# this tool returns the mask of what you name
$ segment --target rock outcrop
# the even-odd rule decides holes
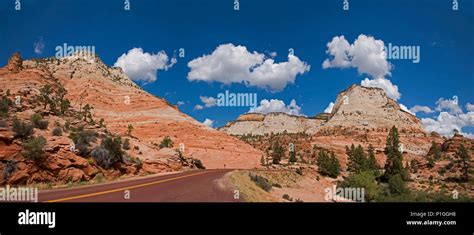
[[[7,69],[13,73],[17,73],[23,68],[22,64],[22,60],[21,56],[19,52],[15,52],[10,58],[8,61],[7,68]]]

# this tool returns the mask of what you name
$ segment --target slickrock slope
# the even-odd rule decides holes
[[[261,135],[275,133],[282,133],[286,131],[286,133],[300,133],[304,132],[309,133],[314,133],[324,121],[322,119],[310,118],[289,115],[284,113],[272,113],[266,114],[248,113],[240,116],[236,121],[227,123],[225,126],[219,129],[220,130],[233,135],[242,135],[246,134]]]
[[[101,62],[98,57],[86,58],[78,56],[59,60],[54,58],[37,62],[28,60],[24,63],[26,67],[46,67],[54,76],[59,78],[69,92],[69,96],[75,106],[90,104],[94,107],[93,112],[94,116],[104,119],[110,131],[125,134],[129,123],[133,125],[132,135],[144,143],[141,158],[155,158],[154,152],[145,152],[160,143],[165,136],[170,136],[175,144],[176,149],[181,142],[185,147],[185,155],[202,160],[207,169],[218,168],[247,168],[253,168],[259,166],[260,151],[255,149],[239,140],[206,126],[181,112],[175,107],[167,103],[164,99],[158,98],[142,90],[117,68],[109,68]]]
[[[106,129],[96,124],[89,127],[98,133],[108,133],[130,139],[131,149],[126,152],[132,157],[140,159],[147,172],[177,171],[182,167],[175,164],[180,161],[174,151],[181,143],[185,144],[183,156],[200,160],[207,169],[220,168],[254,168],[259,166],[261,152],[240,140],[208,127],[181,112],[163,99],[154,96],[144,91],[133,82],[118,68],[108,68],[98,57],[80,55],[62,58],[37,59],[22,61],[19,54],[14,54],[6,67],[0,69],[0,93],[4,96],[8,90],[10,100],[15,100],[16,96],[21,96],[21,105],[10,115],[28,121],[32,113],[43,111],[30,109],[31,103],[37,102],[33,98],[40,93],[40,88],[49,83],[53,88],[64,87],[67,91],[66,98],[70,100],[72,108],[79,113],[87,104],[93,107],[91,113],[96,123],[103,118]],[[4,169],[8,161],[15,159],[22,162],[15,169],[22,169],[23,173],[13,182],[9,179],[8,184],[39,182],[27,176],[34,172],[44,175],[37,177],[42,181],[47,182],[58,176],[58,171],[71,168],[82,170],[62,172],[63,179],[88,180],[93,177],[99,168],[89,163],[86,159],[67,152],[71,141],[66,135],[59,137],[50,134],[56,120],[64,126],[65,120],[46,113],[43,117],[51,123],[46,131],[35,130],[35,135],[44,135],[48,142],[47,149],[52,148],[48,165],[45,171],[38,169],[30,171],[34,164],[21,160],[21,142],[13,137],[10,124],[0,130],[0,168]],[[169,136],[175,145],[169,149],[162,149],[158,146],[165,136]],[[90,166],[96,170],[88,169],[90,175],[83,175],[84,169]],[[129,137],[127,130],[129,125],[134,126]],[[78,166],[77,161],[81,162]]]
[[[401,109],[397,102],[386,95],[383,89],[379,88],[372,88],[355,85],[352,86],[338,94],[337,98],[330,117],[327,123],[324,124],[325,127],[356,127],[379,128],[389,128],[395,125],[399,128],[418,132],[424,132],[420,122],[415,116]]]

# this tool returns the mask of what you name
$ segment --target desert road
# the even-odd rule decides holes
[[[241,200],[234,199],[234,191],[230,188],[225,188],[221,179],[224,175],[233,170],[201,170],[156,176],[149,176],[140,178],[72,188],[41,191],[39,193],[39,201],[42,202],[237,202]]]

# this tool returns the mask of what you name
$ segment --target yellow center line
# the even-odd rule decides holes
[[[202,172],[183,176],[176,177],[168,179],[145,183],[133,186],[125,187],[117,189],[110,190],[93,193],[80,195],[76,196],[51,200],[45,201],[48,202],[58,202],[72,200],[82,198],[89,197],[106,194],[132,189],[161,183],[175,180],[185,178],[202,174],[209,173],[209,171],[204,171],[206,172]]]

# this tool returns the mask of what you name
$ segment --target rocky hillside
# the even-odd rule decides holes
[[[126,151],[129,157],[142,161],[151,171],[154,164],[159,171],[179,170],[178,166],[170,166],[170,162],[181,162],[175,151],[180,145],[185,158],[200,160],[206,168],[258,168],[261,152],[240,140],[208,127],[181,112],[163,99],[154,96],[142,90],[117,68],[108,68],[98,57],[78,55],[59,59],[53,58],[28,60],[23,61],[19,54],[14,54],[4,68],[0,68],[0,94],[7,107],[1,119],[0,140],[0,169],[4,171],[8,164],[15,161],[15,169],[27,169],[24,175],[32,175],[31,169],[37,168],[33,162],[24,159],[22,147],[29,138],[44,136],[47,141],[46,152],[55,167],[43,166],[33,171],[43,175],[44,181],[57,177],[63,169],[82,169],[95,163],[86,156],[77,157],[76,153],[69,151],[72,141],[70,135],[73,130],[66,130],[65,123],[76,129],[80,127],[95,132],[98,140],[90,148],[99,145],[103,136],[116,136],[129,141],[130,149]],[[50,125],[43,129],[34,128],[32,136],[26,139],[16,138],[13,128],[15,118],[27,124],[32,122],[32,114],[39,114]],[[66,133],[61,136],[52,136],[54,126],[60,126]],[[22,176],[23,179],[13,183],[36,182],[32,176]],[[59,112],[67,99],[69,107],[62,113],[53,112],[53,108]],[[165,147],[159,145],[167,135],[171,139]],[[96,174],[92,173],[88,176],[76,176],[85,181]],[[46,85],[51,92],[44,95]],[[49,100],[51,105],[42,105]],[[82,162],[80,167],[73,162]],[[64,176],[69,174],[62,171]],[[42,171],[42,167],[49,170]],[[55,103],[57,99],[62,102]]]
[[[241,115],[236,121],[227,123],[224,127],[218,129],[232,135],[247,135],[245,134],[261,135],[275,133],[300,133],[304,132],[309,133],[315,133],[318,128],[324,123],[325,119],[313,118],[309,118],[298,116],[294,116],[283,113],[271,113],[267,114],[250,113]]]
[[[235,121],[229,123],[220,130],[238,137],[266,153],[261,161],[266,167],[274,169],[311,169],[316,164],[319,152],[326,151],[333,153],[342,167],[342,175],[347,177],[348,157],[345,147],[361,145],[366,150],[372,145],[376,161],[381,168],[386,164],[386,156],[384,152],[387,137],[392,126],[397,126],[404,166],[410,166],[412,180],[409,186],[420,190],[437,191],[442,189],[455,190],[473,196],[471,185],[458,182],[462,174],[460,161],[456,153],[460,148],[461,144],[465,146],[472,160],[474,156],[474,140],[457,135],[447,140],[436,133],[426,133],[415,116],[405,111],[392,99],[388,98],[382,89],[353,85],[338,95],[331,113],[318,115],[314,118],[296,117],[280,113],[264,114],[246,114],[241,116]],[[438,147],[440,154],[433,158],[433,143]],[[279,163],[271,162],[276,156],[281,156]],[[294,155],[292,162],[289,154],[293,151]]]

